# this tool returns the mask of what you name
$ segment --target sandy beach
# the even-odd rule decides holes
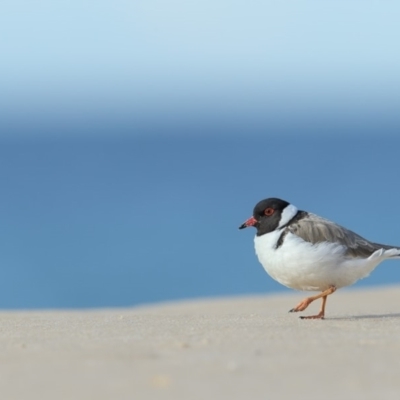
[[[0,386],[3,399],[287,399],[399,399],[400,388],[400,286],[365,290],[339,291],[330,297],[327,304],[327,318],[322,321],[302,320],[288,311],[303,297],[304,293],[267,296],[196,300],[161,304],[134,308],[75,311],[59,311],[1,312],[0,349]],[[316,312],[319,306],[319,302],[309,307],[308,314]]]

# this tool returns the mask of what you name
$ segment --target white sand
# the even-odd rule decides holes
[[[87,311],[15,312],[1,312],[0,351],[0,391],[2,399],[97,399],[186,399],[343,399],[400,399],[400,287],[358,291],[338,291],[328,299],[326,321],[299,320],[298,315],[287,312],[303,297],[304,293],[267,297],[253,297],[183,302],[128,309]],[[319,306],[319,302],[308,309],[307,314],[316,312]]]

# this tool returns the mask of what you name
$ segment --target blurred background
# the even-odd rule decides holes
[[[0,308],[34,308],[126,306],[181,298],[290,291],[270,279],[256,259],[253,247],[254,230],[237,231],[238,226],[251,215],[254,204],[265,197],[281,197],[302,208],[332,219],[372,240],[400,246],[400,114],[400,54],[398,50],[400,2],[360,1],[341,2],[245,0],[160,0],[34,1],[2,1],[0,16],[0,269]],[[381,264],[370,277],[354,286],[400,283],[400,260]]]

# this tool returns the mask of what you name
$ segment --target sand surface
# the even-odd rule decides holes
[[[287,313],[305,294],[217,299],[180,302],[126,309],[110,309],[79,311],[1,312],[0,347],[0,391],[2,399],[100,399],[258,399],[400,399],[400,286],[358,291],[338,291],[327,300],[327,319],[322,321],[300,320],[297,314]],[[308,314],[316,312],[319,306],[319,302],[309,307]]]

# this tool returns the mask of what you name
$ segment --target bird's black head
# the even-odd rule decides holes
[[[276,198],[268,198],[257,203],[253,211],[253,216],[243,223],[238,229],[243,229],[247,227],[252,226],[256,227],[258,236],[271,232],[277,229],[281,224],[282,219],[282,215],[285,209],[289,206],[291,206],[289,202]],[[298,210],[293,207],[293,212],[291,209],[291,214]]]

